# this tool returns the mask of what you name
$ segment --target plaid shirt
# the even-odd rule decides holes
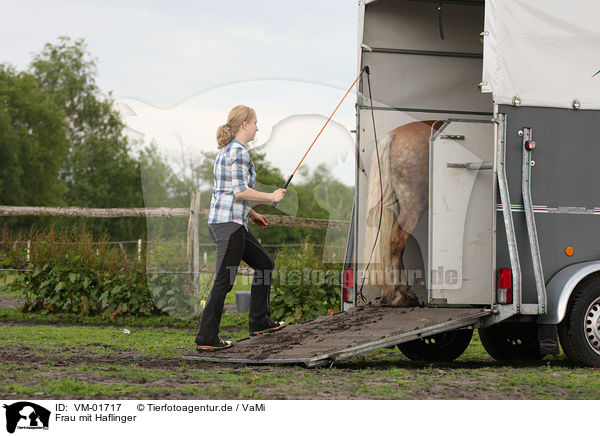
[[[248,230],[248,215],[250,211],[250,205],[249,201],[236,198],[234,194],[245,191],[249,187],[254,187],[256,180],[256,174],[253,162],[245,145],[241,142],[234,138],[229,144],[219,150],[214,166],[214,184],[208,220],[209,224],[218,223],[233,222],[241,224]]]

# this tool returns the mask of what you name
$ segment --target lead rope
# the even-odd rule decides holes
[[[302,163],[304,159],[315,143],[327,125],[350,91],[365,71],[369,74],[368,71],[368,66],[365,66],[360,72],[352,84],[348,89],[336,107],[323,126],[304,155],[298,164],[296,168],[289,177],[282,188],[282,189],[286,189],[293,177],[296,172]],[[277,205],[277,202],[272,202],[270,206],[274,207]]]
[[[363,69],[367,74],[367,81],[369,93],[370,108],[371,112],[376,152],[379,173],[380,193],[380,213],[376,236],[368,261],[366,268],[365,266],[362,282],[359,290],[358,291],[358,295],[363,303],[366,303],[367,301],[362,292],[365,280],[367,270],[369,268],[373,253],[377,243],[381,227],[383,204],[383,192],[380,157],[378,147],[378,143],[376,131],[374,112],[370,80],[370,71],[368,65]]]

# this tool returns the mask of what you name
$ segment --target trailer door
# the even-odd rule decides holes
[[[429,304],[491,304],[494,290],[495,256],[494,252],[495,216],[495,182],[493,124],[487,121],[463,120],[448,120],[430,140],[430,165],[428,287]]]

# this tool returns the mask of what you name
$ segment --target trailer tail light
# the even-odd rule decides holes
[[[510,268],[500,268],[497,272],[497,300],[499,304],[512,304],[513,300],[512,285],[512,273]]]
[[[353,288],[354,284],[353,275],[353,268],[349,268],[344,270],[343,281],[343,301],[350,303],[353,301]]]

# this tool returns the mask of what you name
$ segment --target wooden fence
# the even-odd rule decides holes
[[[143,217],[171,218],[178,217],[188,217],[187,242],[187,256],[189,270],[194,272],[194,281],[198,284],[198,275],[207,268],[200,266],[199,231],[200,219],[208,217],[209,210],[200,210],[200,202],[195,200],[200,197],[195,190],[192,194],[190,208],[167,208],[163,207],[153,208],[94,208],[72,207],[40,207],[18,206],[0,206],[0,216],[57,216],[103,218]],[[349,221],[308,218],[301,218],[282,215],[265,215],[269,221],[269,225],[343,231],[349,231]]]

